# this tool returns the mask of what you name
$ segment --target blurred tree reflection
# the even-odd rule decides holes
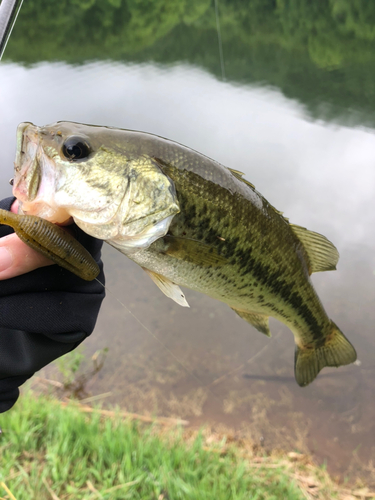
[[[279,87],[287,96],[300,100],[315,116],[337,117],[350,107],[362,115],[358,120],[371,125],[375,124],[375,92],[373,83],[375,75],[375,2],[363,0],[219,0],[220,18],[227,78],[244,83],[259,82]],[[40,61],[64,61],[78,64],[88,60],[107,59],[138,62],[153,61],[165,64],[185,61],[204,67],[219,77],[221,73],[218,52],[214,0],[29,0],[24,3],[5,56],[9,60],[30,64]],[[331,104],[323,112],[321,102]]]

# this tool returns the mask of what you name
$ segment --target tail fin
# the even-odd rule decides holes
[[[357,357],[355,349],[335,324],[331,320],[331,334],[327,336],[325,344],[319,348],[303,349],[296,347],[295,358],[295,377],[298,384],[303,387],[311,383],[316,377],[322,368],[327,366],[336,367],[353,363]]]

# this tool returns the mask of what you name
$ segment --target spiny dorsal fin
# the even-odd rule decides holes
[[[166,296],[170,298],[183,307],[190,307],[186,300],[185,296],[179,286],[164,276],[145,268],[143,268],[144,270],[150,277],[153,281]]]
[[[250,186],[252,189],[256,189],[254,185],[247,180],[242,177],[245,175],[243,172],[229,168],[228,168],[235,177],[239,180]],[[289,219],[282,214],[284,213],[280,211],[276,209],[276,208],[269,204],[272,208],[278,215],[282,216],[285,221],[289,223]]]
[[[284,219],[285,222],[289,223],[289,217],[288,219],[285,215],[284,217],[284,212],[280,211],[271,205],[270,205],[275,212]]]
[[[250,312],[241,311],[234,308],[231,309],[237,313],[240,317],[249,323],[260,332],[264,334],[269,337],[272,337],[269,329],[269,317],[261,314]]]
[[[327,271],[336,269],[336,265],[339,259],[339,253],[335,246],[324,236],[318,233],[307,230],[307,229],[297,225],[291,224],[290,226],[294,233],[302,243],[308,256],[310,267],[310,273],[317,272]]]
[[[242,177],[245,175],[243,172],[229,168],[230,172],[238,179],[248,185],[252,188],[255,189],[255,186],[251,183]]]
[[[171,235],[167,235],[162,239],[167,244],[167,248],[162,252],[168,255],[175,258],[201,266],[214,267],[219,267],[228,263],[227,259],[219,254],[215,248],[211,246],[192,239],[181,237],[176,237]]]

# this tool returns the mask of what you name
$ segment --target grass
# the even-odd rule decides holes
[[[298,500],[306,498],[282,465],[270,468],[261,464],[255,469],[233,451],[227,451],[224,456],[215,449],[206,449],[201,433],[191,442],[185,442],[181,430],[161,433],[156,425],[146,426],[138,422],[114,418],[104,418],[98,413],[84,414],[75,406],[62,407],[57,401],[46,398],[37,398],[30,393],[25,395],[13,409],[1,416],[2,435],[0,439],[0,498],[14,500],[75,499],[112,499],[198,500],[283,499]]]
[[[366,500],[374,498],[367,488],[353,490],[343,489],[333,482],[326,471],[313,465],[307,456],[295,452],[283,453],[267,456],[254,450],[251,445],[239,441],[230,443],[232,437],[217,434],[207,429],[197,432],[190,429],[171,427],[172,419],[160,419],[151,424],[123,417],[119,412],[98,409],[94,411],[89,407],[73,403],[66,406],[54,398],[37,395],[29,390],[11,411],[1,415],[0,422],[4,432],[0,437],[0,500],[110,500],[142,499],[147,500],[299,500],[311,499]]]

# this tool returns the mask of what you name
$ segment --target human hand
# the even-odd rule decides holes
[[[55,263],[31,248],[20,240],[15,233],[0,238],[0,280],[3,280],[11,278],[24,274],[40,267],[48,266]],[[11,212],[16,213],[18,212],[18,201],[16,200],[12,205]]]
[[[103,265],[101,258],[102,241],[89,236],[73,224],[68,230],[91,255],[100,268],[99,280],[86,281],[58,265],[43,269],[54,263],[27,246],[14,234],[9,234],[12,230],[10,226],[0,224],[0,252],[7,248],[11,254],[10,266],[5,270],[6,257],[0,255],[0,296],[0,413],[9,410],[17,400],[20,386],[37,371],[52,361],[75,348],[93,331],[101,303],[105,295]],[[11,197],[0,201],[0,209],[18,212],[18,205]]]

